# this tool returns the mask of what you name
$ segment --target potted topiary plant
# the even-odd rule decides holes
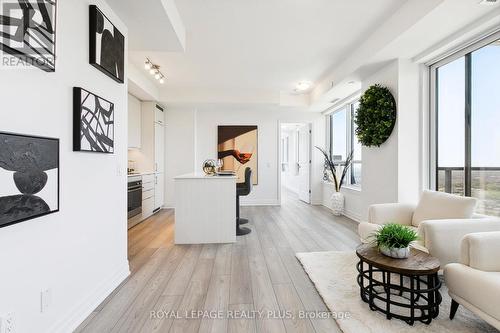
[[[399,259],[408,258],[410,251],[410,244],[419,238],[416,231],[408,227],[398,224],[391,223],[383,225],[378,231],[376,231],[373,236],[375,245],[379,248],[380,252],[385,255],[390,257]]]

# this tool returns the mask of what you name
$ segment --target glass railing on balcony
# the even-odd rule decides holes
[[[477,213],[491,215],[500,216],[500,167],[471,167],[471,196],[478,199],[478,204],[476,210]],[[464,195],[465,191],[464,180],[464,168],[458,167],[438,167],[438,190],[459,195]]]

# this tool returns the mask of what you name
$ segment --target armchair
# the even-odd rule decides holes
[[[460,304],[496,328],[500,330],[500,260],[497,259],[500,254],[500,232],[483,232],[481,233],[472,233],[465,236],[461,243],[461,248],[460,263],[452,263],[445,266],[444,271],[445,282],[449,290],[449,294],[452,299],[452,304],[450,314],[450,319],[453,319]]]
[[[442,267],[450,262],[459,262],[461,239],[467,234],[474,232],[500,231],[500,219],[495,217],[473,214],[476,201],[472,198],[461,197],[445,193],[430,191],[424,191],[418,206],[398,203],[370,205],[368,215],[368,222],[359,223],[358,233],[362,242],[366,243],[371,241],[370,236],[384,224],[389,223],[396,223],[405,225],[416,230],[420,237],[419,241],[413,244],[413,247],[428,253],[440,260]]]

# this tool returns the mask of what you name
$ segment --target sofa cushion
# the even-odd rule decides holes
[[[464,219],[472,217],[476,204],[476,198],[458,196],[442,192],[431,191],[425,190],[422,195],[413,215],[412,222],[413,226],[418,227],[422,221],[428,220],[451,219]]]

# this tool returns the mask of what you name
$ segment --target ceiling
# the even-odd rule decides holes
[[[306,0],[175,0],[176,5],[186,31],[186,52],[160,52],[150,49],[130,52],[130,62],[142,69],[146,56],[161,67],[161,71],[167,75],[167,81],[162,87],[164,99],[173,101],[210,102],[214,100],[230,102],[237,97],[248,102],[254,99],[260,102],[279,102],[280,92],[293,92],[296,83],[302,80],[317,81],[331,68],[342,61],[376,27],[407,1],[403,0]]]
[[[106,0],[113,9],[124,22],[128,28],[128,32],[129,50],[171,51],[179,52],[185,50],[185,32],[179,15],[174,0]]]
[[[123,5],[137,0],[108,0],[116,3],[129,25],[130,46],[129,59],[136,73],[141,72],[158,87],[160,101],[167,104],[204,104],[249,105],[256,103],[315,111],[322,111],[360,89],[362,80],[387,63],[398,58],[407,58],[424,63],[424,55],[440,54],[453,43],[462,43],[480,33],[489,25],[497,26],[500,19],[500,6],[481,6],[477,0],[233,0],[143,0],[161,5],[165,22],[150,13],[151,8],[141,8],[135,5]],[[162,86],[143,70],[146,56],[160,66],[167,79]],[[302,80],[313,81],[313,87],[301,94],[294,92],[295,85]],[[180,36],[182,47],[176,46],[172,34]],[[156,41],[163,44],[161,48],[152,46]]]

